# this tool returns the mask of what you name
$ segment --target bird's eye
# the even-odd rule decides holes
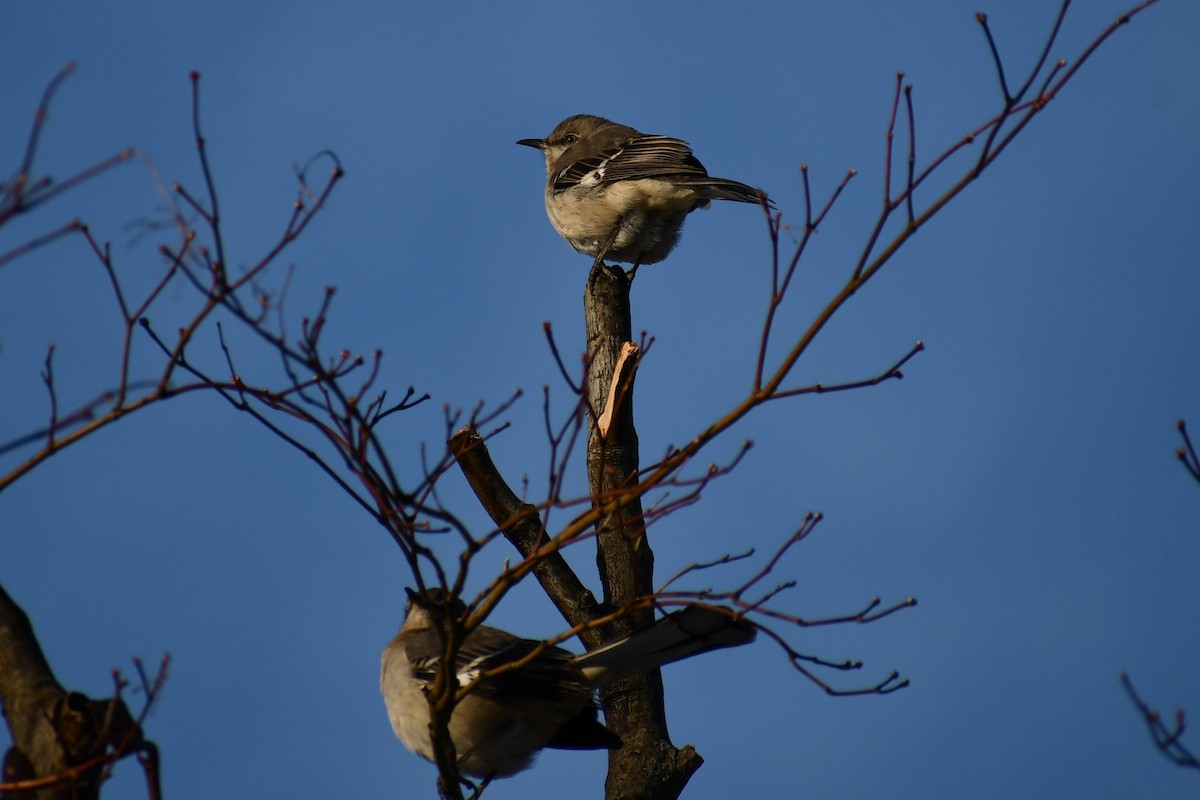
[[[578,136],[574,133],[568,133],[563,137],[563,141],[568,145],[573,144],[578,141]]]

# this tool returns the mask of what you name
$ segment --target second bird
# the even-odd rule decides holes
[[[662,261],[677,243],[685,217],[698,208],[705,208],[715,199],[754,203],[768,202],[763,192],[734,180],[711,177],[685,141],[671,137],[651,134],[592,115],[574,115],[564,120],[544,139],[522,139],[516,143],[540,149],[545,158],[548,177],[545,192],[546,211],[554,228],[575,250],[596,258],[597,265],[605,258],[638,266]]]

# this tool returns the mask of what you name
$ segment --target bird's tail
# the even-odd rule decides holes
[[[659,620],[650,626],[588,652],[576,659],[576,663],[590,680],[598,684],[605,684],[710,650],[747,644],[755,639],[756,628],[744,619],[733,616],[729,610],[700,605],[692,605]]]
[[[714,177],[706,177],[689,183],[709,199],[720,199],[758,204],[768,197],[760,190],[734,180]],[[767,204],[774,207],[774,204],[767,198]]]

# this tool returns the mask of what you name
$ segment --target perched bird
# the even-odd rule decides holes
[[[539,750],[546,747],[568,749],[613,749],[621,746],[619,738],[598,721],[594,692],[599,686],[709,650],[746,644],[756,638],[753,624],[713,607],[694,605],[662,618],[648,627],[581,655],[487,626],[478,626],[465,637],[454,664],[460,688],[483,673],[525,658],[539,648],[544,648],[526,663],[480,681],[453,710],[448,729],[463,773],[486,779],[514,774],[528,767]],[[430,715],[426,692],[434,681],[444,650],[442,631],[448,618],[462,619],[468,610],[459,599],[437,588],[420,592],[409,591],[407,614],[401,630],[382,652],[380,685],[393,729],[408,750],[434,761],[429,731]]]
[[[685,217],[698,208],[705,208],[715,199],[755,203],[769,202],[763,192],[735,180],[711,177],[685,141],[667,136],[646,134],[600,117],[578,114],[561,121],[546,139],[522,139],[516,143],[540,149],[545,158],[548,177],[545,192],[545,209],[554,228],[577,251],[595,257],[597,266],[606,258],[633,264],[633,268],[662,261],[677,243]]]

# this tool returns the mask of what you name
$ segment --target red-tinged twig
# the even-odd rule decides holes
[[[93,252],[104,268],[109,278],[123,320],[123,333],[118,384],[113,404],[119,408],[125,404],[130,381],[129,369],[132,353],[134,329],[139,320],[149,309],[178,272],[195,235],[189,235],[160,278],[135,309],[131,311],[111,258],[111,248],[107,242],[102,248],[92,236],[89,228],[84,224],[80,229]],[[166,253],[165,248],[159,251]]]
[[[668,591],[668,587],[684,575],[747,557],[748,553],[736,557],[728,556],[709,562],[686,567],[661,586],[655,596],[658,604],[685,604],[691,602],[731,604],[738,612],[738,616],[748,620],[778,643],[794,667],[828,693],[838,695],[885,694],[906,687],[909,683],[894,673],[873,686],[849,690],[835,688],[815,674],[806,665],[853,671],[862,667],[861,661],[831,661],[797,651],[781,633],[763,620],[804,628],[851,624],[869,624],[916,605],[916,600],[910,597],[885,607],[878,597],[872,599],[862,608],[851,613],[826,617],[805,617],[771,608],[769,604],[783,592],[794,587],[797,582],[789,580],[772,587],[755,598],[747,598],[748,594],[774,571],[785,554],[810,535],[822,518],[819,513],[809,513],[796,531],[779,547],[761,569],[732,591],[718,592],[708,589],[696,591]]]
[[[134,158],[137,153],[132,149],[125,149],[59,182],[53,182],[48,178],[42,179],[34,183],[28,192],[16,198],[18,205],[7,207],[0,207],[0,225],[19,213],[26,213],[59,195],[67,192],[79,185],[121,164],[128,162]]]
[[[1197,458],[1197,454],[1187,430],[1185,421],[1181,419],[1176,422],[1176,427],[1183,441],[1183,446],[1174,452],[1177,457],[1194,479],[1200,482],[1200,459]]]
[[[873,386],[891,379],[903,379],[904,375],[901,369],[908,361],[926,348],[921,341],[917,341],[909,351],[895,363],[879,374],[873,377],[857,381],[834,384],[813,384],[809,386],[786,390],[779,390],[766,399],[773,400],[807,394],[819,394],[850,390]]]
[[[743,552],[734,554],[728,553],[710,561],[702,562],[694,562],[682,568],[662,583],[656,590],[656,594],[662,594],[675,583],[689,574],[752,558],[756,551],[753,547]],[[707,594],[712,590],[703,590]]]
[[[1071,0],[1063,0],[1044,46],[1036,62],[1030,71],[1025,82],[1011,99],[1015,101],[1020,101],[1025,97],[1033,82],[1044,66],[1051,52],[1061,30]]]
[[[991,53],[1005,103],[1012,103],[1012,97],[1009,91],[1002,61],[988,22],[987,14],[982,13],[976,13],[976,20],[980,25],[985,35]],[[1065,3],[1063,9],[1065,10]]]
[[[891,182],[893,170],[893,163],[895,127],[903,85],[904,72],[897,72],[895,76],[895,86],[892,103],[885,134],[884,173],[884,180],[883,195],[885,206],[885,212],[889,210],[892,203]]]
[[[404,397],[399,402],[387,407],[383,407],[370,421],[373,428],[380,421],[394,413],[411,409],[431,399],[431,394],[423,393],[418,396],[414,387],[410,385],[406,389]],[[386,392],[381,398],[386,397]]]
[[[110,389],[102,392],[91,400],[83,404],[74,411],[57,418],[56,431],[68,430],[76,426],[93,420],[97,417],[96,410],[102,406],[110,404],[115,396],[115,391]],[[35,430],[0,445],[0,456],[20,449],[41,440],[46,440],[51,434],[49,427]],[[139,390],[152,388],[155,383],[148,381],[131,383],[130,388]],[[59,446],[56,439],[55,450]]]
[[[183,185],[177,182],[172,185],[173,191],[181,197],[187,204],[191,208],[195,211],[206,224],[211,225],[213,219],[210,213],[197,199],[193,197]]]
[[[54,185],[37,197],[37,203],[43,203],[56,196],[74,189],[78,185],[89,180],[110,169],[124,163],[131,161],[138,153],[132,148],[127,148],[85,169]],[[27,203],[26,210],[30,207]]]
[[[0,255],[0,267],[10,262],[22,257],[67,235],[80,230],[81,224],[78,220],[72,220],[62,226],[40,236],[34,238]]]
[[[904,194],[906,203],[908,225],[913,225],[915,220],[913,199],[914,191],[914,174],[916,158],[915,127],[915,119],[912,98],[913,87],[910,83],[904,87],[904,92],[907,116],[909,139],[909,148],[907,160],[906,190]]]
[[[583,398],[577,395],[571,409],[561,424],[555,429],[552,421],[550,402],[550,387],[543,386],[543,418],[549,447],[548,460],[548,491],[542,521],[543,527],[548,527],[550,523],[550,512],[562,499],[562,488],[566,479],[568,466],[583,431],[586,412]],[[586,371],[580,380],[586,383]]]
[[[339,451],[348,450],[348,444],[339,438],[329,427],[288,400],[289,395],[302,393],[305,385],[295,383],[291,388],[277,392],[267,390],[255,391],[246,386],[238,376],[230,351],[219,324],[218,337],[230,375],[230,389],[220,393],[234,408],[248,414],[271,433],[303,454],[328,476],[366,511],[382,524],[384,520],[373,503],[367,501],[324,459],[319,456],[312,448],[273,422],[264,414],[249,403],[248,398],[252,397],[270,409],[281,412],[312,427]],[[186,362],[180,366],[202,382],[213,384],[213,379],[191,364]],[[164,352],[169,352],[166,347],[147,326],[148,331]],[[319,381],[320,377],[313,377],[312,382]]]
[[[827,681],[818,676],[808,665],[845,672],[861,670],[864,664],[858,660],[833,661],[797,651],[782,635],[768,627],[757,624],[758,629],[775,641],[785,654],[793,668],[807,678],[828,695],[842,697],[867,695],[871,694],[880,695],[889,694],[911,685],[909,679],[900,677],[899,672],[893,671],[881,680],[870,686],[848,689],[835,687]]]
[[[757,393],[761,390],[769,342],[778,309],[786,295],[811,236],[815,233],[851,179],[857,175],[857,170],[849,169],[815,218],[812,214],[808,167],[803,163],[800,168],[805,196],[805,229],[794,249],[781,282],[778,276],[779,252],[779,232],[783,223],[781,214],[767,214],[769,232],[772,243],[772,292],[761,333],[752,391]]]
[[[553,334],[551,323],[547,321],[542,324],[543,331],[549,345],[553,359],[564,381],[569,388],[572,394],[577,395],[581,393],[580,385],[576,384],[571,378],[562,358]]]
[[[67,768],[53,775],[38,778],[4,782],[0,782],[0,791],[6,795],[12,793],[14,797],[19,793],[45,789],[67,783],[73,782],[97,769],[111,765],[132,755],[139,756],[143,751],[151,750],[157,755],[157,749],[150,741],[144,740],[123,751],[111,751]],[[150,793],[151,800],[158,800],[161,794]]]
[[[1042,97],[1046,95],[1049,87],[1052,83],[1057,75],[1066,65],[1066,61],[1060,59],[1055,64],[1047,73],[1042,85],[1039,89],[1037,97]]]
[[[70,61],[51,80],[44,91],[35,112],[34,122],[26,144],[26,149],[20,168],[18,181],[22,175],[27,178],[32,172],[37,148],[40,143],[42,131],[49,114],[49,107],[51,101],[66,78],[73,74],[77,67],[76,62]]]
[[[732,458],[721,466],[711,462],[700,475],[690,478],[679,476],[666,483],[657,484],[657,488],[688,489],[688,493],[681,498],[675,498],[665,504],[669,510],[675,510],[680,504],[689,505],[697,500],[702,492],[712,480],[728,475],[733,472],[754,445],[752,441],[745,440]],[[644,515],[647,520],[655,516],[663,516],[662,506],[652,503]],[[651,466],[642,471],[650,474],[655,471],[655,466]],[[651,509],[656,509],[656,514],[651,514]],[[670,448],[668,454],[674,451]]]
[[[819,677],[804,665],[808,664],[844,671],[862,669],[863,663],[858,660],[836,662],[801,653],[793,648],[780,633],[760,623],[756,623],[757,627],[777,642],[787,655],[790,663],[799,671],[819,686],[828,694],[838,696],[855,696],[867,694],[886,694],[908,687],[908,678],[900,678],[899,673],[894,671],[874,685],[855,689],[836,688]],[[875,614],[861,614],[818,620],[787,619],[786,615],[769,614],[776,619],[807,627],[817,625],[873,622],[896,611],[915,605],[915,600],[910,599]],[[764,613],[765,609],[756,609],[756,613]]]
[[[53,356],[56,348],[53,343],[48,346],[42,375],[43,381],[47,388],[49,396],[50,416],[45,435],[46,447],[51,448],[55,447],[55,435],[59,424],[57,395],[54,382],[53,367]]]
[[[335,158],[335,163],[321,192],[316,196],[311,205],[304,208],[302,214],[293,222],[289,222],[276,244],[257,262],[249,267],[243,275],[230,283],[230,289],[236,291],[252,281],[277,259],[287,247],[293,243],[307,228],[319,212],[324,208],[334,188],[345,177],[345,172]]]
[[[357,403],[359,399],[367,397],[372,390],[378,377],[381,364],[381,350],[375,350],[371,359],[371,367],[360,383],[358,390],[353,396]],[[368,410],[364,417],[364,429],[369,431],[373,426],[375,407],[382,401],[378,400],[368,403]]]
[[[740,602],[742,596],[771,573],[778,563],[789,550],[810,535],[823,518],[822,514],[818,512],[808,512],[795,532],[780,546],[760,571],[754,575],[740,587],[732,593],[731,598],[736,602]]]
[[[224,241],[221,228],[219,206],[215,183],[207,152],[206,141],[201,129],[200,114],[200,73],[192,70],[190,77],[192,88],[192,115],[194,140],[209,200],[208,213],[204,216],[213,236],[213,241],[217,254],[216,266],[214,273],[219,286],[223,289],[227,283],[226,272],[228,263],[225,258]],[[193,202],[193,206],[200,210],[199,204]]]
[[[1122,672],[1118,678],[1131,701],[1137,708],[1147,726],[1152,741],[1165,758],[1179,766],[1200,770],[1200,759],[1180,740],[1187,729],[1185,713],[1181,708],[1174,713],[1174,725],[1170,728],[1164,722],[1160,713],[1149,706],[1135,689],[1132,681],[1126,673]]]
[[[765,598],[752,602],[740,602],[744,607],[758,614],[803,628],[832,626],[852,623],[859,624],[869,624],[885,618],[903,610],[916,607],[917,599],[909,596],[888,606],[882,606],[882,601],[877,597],[872,598],[862,609],[852,613],[825,617],[805,617],[767,608],[765,603],[779,591],[777,587]],[[784,588],[792,588],[785,584]]]

